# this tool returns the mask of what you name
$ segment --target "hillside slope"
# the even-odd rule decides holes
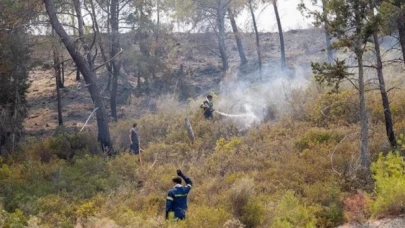
[[[171,68],[176,69],[183,65],[186,70],[193,72],[192,76],[186,78],[189,95],[193,98],[200,96],[204,96],[211,91],[219,92],[219,85],[223,79],[219,68],[221,59],[211,51],[216,49],[211,45],[216,43],[214,34],[178,34],[171,38],[168,38],[170,43],[177,43],[174,47],[169,45],[168,49],[172,54],[171,58],[175,60],[169,62]],[[55,81],[53,77],[53,70],[39,67],[31,72],[30,76],[31,86],[28,92],[28,101],[29,113],[24,125],[26,132],[30,135],[41,135],[47,133],[56,128],[57,124]],[[300,75],[309,75],[310,71],[309,66],[310,61],[321,61],[324,57],[324,42],[322,30],[310,30],[288,31],[285,36],[287,63],[294,75],[297,70]],[[81,128],[93,108],[91,100],[83,81],[75,82],[75,72],[71,65],[67,65],[65,87],[62,91],[63,115],[65,126],[71,128]],[[134,117],[152,111],[156,102],[153,98],[153,90],[159,91],[159,86],[151,85],[151,95],[147,96],[144,94],[139,97],[136,87],[136,78],[129,73],[124,73],[119,86],[119,102],[121,107],[119,113],[121,117]],[[227,48],[229,53],[230,69],[227,77],[231,80],[235,80],[238,76],[245,80],[258,81],[257,64],[257,58],[254,40],[254,34],[246,34],[242,36],[245,47],[245,52],[250,62],[245,73],[239,74],[239,59],[235,42],[230,34],[227,39]],[[262,51],[264,67],[264,81],[281,76],[279,69],[279,42],[277,33],[267,33],[261,35],[262,43]],[[37,64],[52,63],[51,50],[46,42],[42,42],[34,48],[34,60]],[[106,81],[102,68],[98,72],[101,77],[99,83],[105,87]],[[69,58],[68,53],[64,52],[65,59]],[[179,93],[175,89],[169,93]],[[109,100],[104,100],[108,106]]]
[[[204,227],[213,228],[272,227],[276,228],[295,227],[336,227],[378,217],[387,219],[361,224],[354,227],[395,227],[404,221],[401,217],[389,220],[393,215],[403,214],[405,202],[405,176],[403,155],[405,150],[405,96],[403,72],[400,65],[386,67],[387,86],[394,87],[389,93],[396,134],[402,147],[392,153],[386,137],[381,97],[373,79],[368,84],[367,102],[370,118],[369,149],[373,165],[373,183],[368,182],[359,168],[359,122],[358,91],[350,86],[342,86],[340,93],[329,93],[329,88],[321,87],[310,80],[309,62],[323,60],[323,37],[319,29],[287,32],[288,48],[289,74],[278,71],[278,62],[277,37],[274,33],[263,35],[266,60],[265,79],[263,83],[259,82],[255,68],[254,40],[250,34],[244,37],[251,62],[244,73],[237,72],[238,60],[231,38],[227,41],[232,52],[231,71],[223,79],[218,69],[218,58],[206,48],[213,42],[210,37],[200,37],[196,34],[178,34],[174,43],[172,68],[176,69],[182,64],[195,72],[185,79],[192,92],[187,102],[178,101],[175,89],[162,96],[156,91],[147,96],[137,90],[136,80],[126,74],[120,87],[121,105],[119,122],[110,122],[110,131],[116,155],[111,158],[105,156],[98,146],[93,119],[82,132],[77,132],[93,108],[84,84],[73,80],[73,69],[71,65],[63,93],[65,127],[56,131],[54,83],[51,70],[38,69],[31,74],[32,85],[29,96],[29,117],[24,124],[30,137],[21,144],[21,150],[0,162],[0,223],[6,226],[57,227]],[[190,193],[187,220],[178,222],[164,220],[166,192],[174,186],[171,179],[179,168],[193,180],[194,186]],[[212,122],[201,117],[199,96],[215,91],[214,101],[216,109],[233,114],[262,112],[262,116],[248,120],[252,115],[221,116],[217,112]],[[138,122],[142,150],[142,163],[132,154],[128,153],[128,130],[134,122]],[[191,141],[184,126],[184,117],[189,118],[195,134],[195,141]],[[374,71],[367,71],[368,80],[374,78]],[[104,75],[100,72],[99,83],[104,84]]]

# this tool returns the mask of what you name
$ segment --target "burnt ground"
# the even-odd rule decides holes
[[[230,65],[227,75],[223,76],[221,72],[221,61],[217,52],[215,34],[175,34],[164,39],[167,65],[175,74],[182,64],[186,73],[182,78],[158,75],[158,81],[150,83],[148,94],[143,90],[137,88],[137,81],[133,73],[124,70],[123,75],[119,82],[118,100],[119,106],[118,113],[121,118],[130,117],[136,117],[153,111],[156,98],[163,93],[172,93],[183,94],[183,97],[198,97],[212,91],[219,92],[219,85],[221,81],[240,79],[254,81],[258,81],[257,66],[257,58],[254,34],[243,34],[242,39],[249,64],[242,69],[240,68],[237,47],[232,34],[228,34],[226,42]],[[24,124],[25,132],[31,136],[51,135],[57,127],[57,106],[55,86],[55,80],[53,76],[53,69],[48,69],[52,64],[52,55],[50,46],[43,40],[34,47],[33,58],[38,66],[30,74],[31,86],[28,91],[28,114]],[[294,73],[298,68],[302,74],[310,75],[309,66],[311,61],[325,61],[325,43],[322,31],[317,29],[291,31],[284,33],[287,63],[289,70]],[[80,129],[93,109],[92,102],[83,80],[79,82],[75,81],[75,72],[72,63],[66,62],[65,88],[61,89],[64,125],[69,128]],[[265,70],[263,76],[264,80],[276,77],[279,73],[280,51],[278,33],[266,33],[261,35],[261,46],[263,63]],[[98,73],[100,87],[105,88],[107,78],[102,67]],[[108,92],[104,91],[103,95],[108,109]],[[69,55],[65,51],[63,59],[69,59]],[[95,121],[90,121],[90,126]]]

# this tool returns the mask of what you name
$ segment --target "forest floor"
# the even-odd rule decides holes
[[[227,37],[227,48],[229,55],[230,69],[227,76],[223,78],[220,69],[220,58],[213,51],[212,43],[216,43],[215,38],[212,34],[177,34],[171,41],[177,43],[176,47],[167,48],[174,54],[170,67],[175,69],[182,65],[188,70],[194,72],[187,79],[193,98],[203,96],[211,91],[219,91],[219,85],[221,81],[238,79],[239,65],[239,58],[236,45],[231,34]],[[34,60],[40,66],[32,70],[29,76],[31,84],[27,94],[28,108],[28,114],[24,124],[26,135],[40,137],[52,134],[58,125],[57,116],[57,104],[54,73],[52,69],[44,68],[43,64],[52,65],[52,53],[48,43],[44,42],[34,46]],[[287,65],[291,71],[309,75],[310,61],[321,61],[324,57],[324,37],[321,30],[312,29],[308,30],[290,31],[285,34]],[[80,129],[94,108],[84,81],[75,81],[76,73],[73,66],[68,64],[65,73],[65,88],[61,88],[63,120],[65,128]],[[123,74],[119,87],[119,108],[118,112],[120,116],[135,117],[148,113],[149,109],[154,106],[155,100],[145,95],[136,95],[136,78],[129,74]],[[274,77],[278,77],[280,57],[278,34],[274,33],[261,34],[262,55],[264,68],[264,80]],[[257,68],[257,58],[254,40],[254,34],[245,34],[242,38],[249,64],[243,78],[251,80],[258,80],[258,72],[252,69]],[[105,86],[105,80],[99,76],[99,84]],[[107,93],[105,101],[108,110],[109,99]],[[89,121],[90,126],[95,121]],[[68,58],[66,51],[63,55]],[[98,74],[102,75],[102,68]]]

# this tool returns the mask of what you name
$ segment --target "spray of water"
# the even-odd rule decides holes
[[[309,81],[305,76],[311,75],[308,71],[310,69],[304,69],[300,67],[295,67],[295,71],[288,74],[284,72],[274,70],[274,68],[268,67],[262,74],[268,76],[266,81],[262,82],[252,82],[252,80],[239,80],[223,81],[221,82],[220,95],[216,101],[215,104],[216,113],[228,118],[243,128],[248,128],[263,121],[268,114],[270,108],[276,108],[279,113],[282,113],[286,111],[286,98],[293,89],[305,87],[307,86]],[[258,78],[257,73],[247,76],[244,78]]]
[[[232,118],[248,118],[255,117],[255,115],[253,114],[229,114],[218,111],[214,111],[217,113],[223,116],[229,117]]]

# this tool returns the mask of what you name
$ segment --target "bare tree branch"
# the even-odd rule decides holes
[[[102,64],[94,68],[93,67],[93,71],[95,71],[100,68],[104,66],[115,59],[116,58],[123,52],[123,49],[121,48],[120,52],[119,52],[109,60],[106,62],[105,62]]]

